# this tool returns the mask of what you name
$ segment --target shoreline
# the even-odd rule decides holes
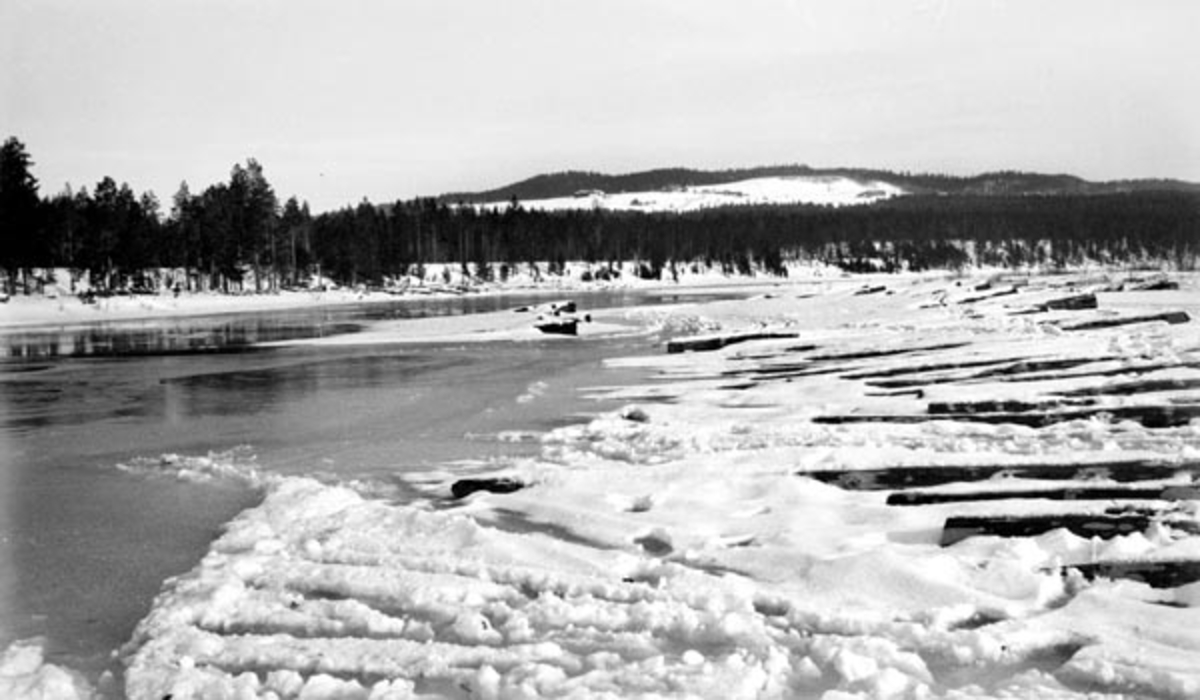
[[[179,318],[294,310],[316,306],[342,306],[354,304],[369,304],[505,294],[528,294],[549,295],[560,292],[576,292],[585,293],[599,290],[544,288],[534,289],[515,288],[499,290],[478,290],[459,294],[440,291],[421,294],[396,294],[375,291],[367,292],[344,290],[234,294],[208,293],[191,293],[178,296],[166,295],[117,296],[102,298],[89,305],[76,296],[55,298],[42,296],[12,297],[0,310],[0,333]]]
[[[934,270],[915,272],[851,274],[831,268],[797,266],[789,269],[789,277],[727,275],[711,272],[680,275],[677,280],[644,280],[630,276],[617,282],[586,282],[571,274],[541,282],[489,283],[460,287],[433,285],[401,292],[346,289],[229,293],[211,292],[190,292],[176,296],[170,293],[102,297],[89,304],[75,294],[11,296],[0,307],[0,334],[164,319],[295,310],[315,306],[338,306],[510,295],[551,296],[558,295],[631,292],[640,293],[668,291],[686,297],[735,288],[743,291],[769,293],[773,290],[816,284],[837,285],[937,278],[964,279],[1023,277],[1051,278],[1061,276],[1099,275],[1113,282],[1121,277],[1138,277],[1137,271],[1087,267],[1057,271],[992,269]],[[1153,274],[1190,278],[1195,273],[1162,271]]]
[[[711,290],[764,290],[823,282],[846,281],[840,278],[812,276],[796,278],[718,277],[703,275],[674,282],[631,280],[616,284],[594,284],[568,279],[540,285],[489,285],[462,291],[434,288],[427,291],[399,293],[345,289],[318,291],[286,291],[234,294],[197,292],[178,295],[164,294],[101,297],[89,305],[77,296],[18,295],[0,305],[0,334],[164,319],[295,310],[316,306],[343,306],[355,304],[399,303],[474,297],[488,297],[508,295],[552,296],[579,294],[670,291],[681,296],[702,295]]]

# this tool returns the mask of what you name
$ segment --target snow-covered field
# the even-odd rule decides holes
[[[592,209],[681,212],[727,206],[782,204],[811,204],[835,206],[866,204],[903,194],[904,190],[890,183],[875,181],[861,181],[841,176],[788,176],[755,178],[726,184],[689,186],[657,191],[613,193],[586,191],[567,197],[522,201],[521,206],[530,209],[549,211]],[[505,207],[507,202],[482,205],[486,208]]]
[[[625,309],[625,321],[649,324],[710,350],[613,359],[610,364],[655,368],[662,380],[646,386],[611,387],[598,375],[594,394],[623,397],[624,409],[542,435],[542,454],[467,474],[441,471],[407,477],[424,499],[398,503],[361,484],[333,485],[299,477],[269,478],[264,502],[237,517],[193,571],[169,582],[126,649],[130,698],[689,697],[718,698],[1200,698],[1200,499],[1196,477],[1200,462],[1200,277],[1179,275],[1180,290],[1117,292],[1116,276],[926,278],[904,277],[821,281],[782,287],[753,300]],[[0,683],[67,682],[26,651],[0,667]],[[466,475],[509,487],[451,499],[451,486]],[[1029,528],[1020,537],[977,534],[1005,521]],[[489,337],[522,337],[527,328],[495,328]]]

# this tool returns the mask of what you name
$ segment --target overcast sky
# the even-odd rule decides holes
[[[233,164],[257,157],[280,197],[296,194],[319,211],[353,203],[490,188],[542,172],[579,169],[618,173],[667,166],[717,168],[796,163],[968,174],[996,168],[1070,172],[1092,179],[1166,176],[1200,181],[1200,2],[1088,0],[823,0],[677,0],[329,0],[0,0],[0,137],[18,136],[32,154],[43,195],[94,184],[106,174],[168,202],[182,179],[196,192],[227,177]]]

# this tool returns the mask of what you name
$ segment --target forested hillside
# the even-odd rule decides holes
[[[107,176],[92,189],[69,190],[43,197],[31,172],[32,159],[18,140],[10,137],[0,152],[0,261],[8,293],[34,289],[44,280],[35,271],[63,267],[101,292],[151,287],[148,270],[177,269],[176,284],[189,289],[262,290],[306,283],[315,273],[343,284],[381,285],[421,271],[427,263],[453,263],[480,280],[503,279],[519,267],[542,274],[560,273],[568,260],[593,263],[596,275],[629,274],[668,279],[683,266],[714,268],[733,274],[786,274],[786,261],[802,259],[824,262],[851,271],[901,271],[981,265],[1059,268],[1088,262],[1195,269],[1200,252],[1200,194],[1195,186],[1171,182],[1096,186],[1068,176],[1005,174],[964,178],[903,176],[909,189],[926,192],[860,206],[836,208],[812,205],[731,207],[684,213],[614,212],[586,209],[557,212],[526,210],[518,202],[482,210],[433,197],[356,206],[316,215],[294,196],[281,203],[259,162],[234,165],[228,180],[194,193],[184,182],[165,210],[153,192],[139,195]],[[678,181],[684,171],[649,172],[637,183]],[[727,172],[737,179],[779,172],[769,168]],[[572,186],[598,183],[582,173]],[[852,171],[860,176],[882,177],[870,171]],[[1049,187],[1055,194],[1028,194]]]
[[[803,165],[782,165],[755,168],[708,171],[681,168],[659,169],[621,175],[576,171],[540,175],[506,186],[481,192],[446,193],[437,199],[447,203],[481,203],[510,201],[514,197],[520,201],[566,197],[581,191],[597,190],[610,193],[651,191],[685,187],[722,184],[763,177],[804,177],[837,176],[864,181],[879,180],[918,194],[1013,195],[1022,194],[1106,194],[1142,191],[1179,191],[1200,192],[1200,185],[1176,180],[1129,180],[1106,182],[1090,182],[1074,176],[1004,171],[964,177],[936,174],[917,174],[858,168],[813,168]]]

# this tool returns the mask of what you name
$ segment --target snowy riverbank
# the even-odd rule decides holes
[[[409,284],[386,291],[332,287],[322,289],[282,291],[267,293],[170,293],[105,296],[85,301],[83,297],[63,292],[54,287],[44,294],[15,295],[0,305],[0,331],[119,322],[178,317],[277,311],[311,307],[459,297],[466,295],[527,294],[557,295],[598,291],[670,289],[685,293],[696,293],[708,288],[757,287],[769,288],[788,283],[788,279],[769,276],[729,276],[713,270],[683,270],[674,281],[643,280],[628,272],[618,279],[599,281],[587,279],[592,267],[582,263],[567,264],[563,275],[544,275],[535,279],[524,273],[503,282],[482,283],[463,278],[459,270],[452,266],[431,266],[427,274],[433,281],[409,280]],[[836,270],[820,266],[794,265],[790,271],[792,280],[836,279],[845,276]]]
[[[712,351],[613,360],[612,364],[657,367],[664,379],[653,385],[596,391],[625,398],[626,409],[543,435],[541,457],[515,460],[480,476],[523,488],[449,500],[453,476],[440,472],[408,479],[427,498],[400,505],[358,488],[289,477],[271,481],[264,504],[239,515],[193,572],[169,583],[128,648],[128,693],[132,698],[301,697],[810,697],[847,698],[1120,697],[1188,698],[1200,695],[1200,584],[1194,578],[1137,580],[1120,574],[1132,567],[1159,572],[1200,559],[1195,475],[1199,458],[1200,279],[1185,275],[1178,290],[1126,291],[1098,278],[958,280],[901,277],[785,289],[751,300],[628,310],[665,328],[720,333],[770,330],[774,338],[747,340]],[[1066,514],[1076,520],[1009,537],[948,527],[950,518],[1036,522]],[[1055,500],[1044,494],[1106,488],[1104,498]],[[891,502],[890,493],[941,497],[922,506]],[[1145,515],[1140,527],[1105,527],[1120,518]]]

